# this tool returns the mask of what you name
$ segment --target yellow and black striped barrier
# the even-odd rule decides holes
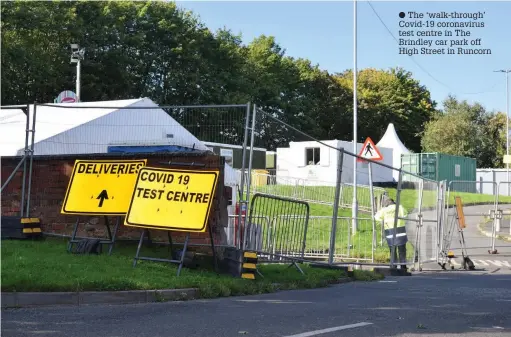
[[[41,230],[40,221],[38,218],[21,218],[21,223],[23,226],[23,234],[28,235],[37,235],[41,234]]]
[[[255,274],[257,271],[257,262],[258,260],[257,253],[248,251],[244,251],[246,252],[243,252],[243,259],[241,277],[245,279],[250,279],[254,280],[255,278]]]
[[[2,238],[9,239],[27,239],[36,238],[42,236],[41,224],[39,218],[28,218],[12,216],[6,216],[2,217],[1,230]]]

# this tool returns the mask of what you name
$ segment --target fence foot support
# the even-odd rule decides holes
[[[303,271],[298,264],[294,261],[288,266],[288,268],[292,266],[296,267],[301,274],[304,275],[305,275]]]

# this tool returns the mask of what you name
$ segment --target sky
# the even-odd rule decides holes
[[[370,68],[385,69],[399,66],[413,73],[414,77],[429,89],[434,100],[442,107],[442,101],[450,94],[471,103],[478,102],[490,111],[506,112],[506,74],[493,71],[503,69],[511,69],[511,1],[359,1],[357,5],[357,69]],[[237,34],[241,32],[245,45],[261,34],[274,36],[289,56],[306,58],[332,73],[352,69],[354,61],[353,30],[353,1],[196,1],[176,1],[178,7],[193,11],[212,31],[225,27]],[[472,35],[464,37],[448,37],[447,39],[467,39],[467,43],[480,37],[481,45],[477,48],[491,49],[491,55],[399,55],[399,47],[420,49],[425,46],[399,46],[397,40],[411,38],[399,35],[400,31],[414,30],[416,34],[418,28],[399,28],[400,21],[410,24],[421,21],[424,26],[421,30],[426,32],[427,12],[448,12],[473,13],[484,12],[483,19],[438,19],[434,22],[484,22],[484,28],[465,28]],[[424,19],[410,19],[408,15],[401,19],[399,13],[413,11],[424,14]],[[421,37],[433,40],[433,49],[447,47],[434,45],[435,41],[447,37]],[[454,28],[433,28],[440,31],[451,30],[455,36]]]

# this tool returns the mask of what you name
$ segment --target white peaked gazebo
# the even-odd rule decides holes
[[[378,147],[390,148],[393,149],[393,167],[397,168],[401,168],[401,155],[410,153],[410,152],[401,141],[398,136],[393,123],[390,123],[385,133],[381,139],[376,145]],[[398,181],[399,177],[399,172],[394,169],[393,176],[394,180]]]

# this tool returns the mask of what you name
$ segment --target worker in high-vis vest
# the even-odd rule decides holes
[[[395,245],[394,264],[400,264],[401,268],[406,270],[406,244],[408,240],[406,232],[405,221],[399,218],[396,229],[394,230],[396,205],[394,200],[385,195],[384,194],[382,202],[382,208],[375,214],[375,220],[381,222],[383,221],[385,237],[390,250],[390,254],[392,254],[392,250],[394,234],[395,231]],[[399,204],[399,210],[398,217],[403,219],[406,215],[406,210]]]

